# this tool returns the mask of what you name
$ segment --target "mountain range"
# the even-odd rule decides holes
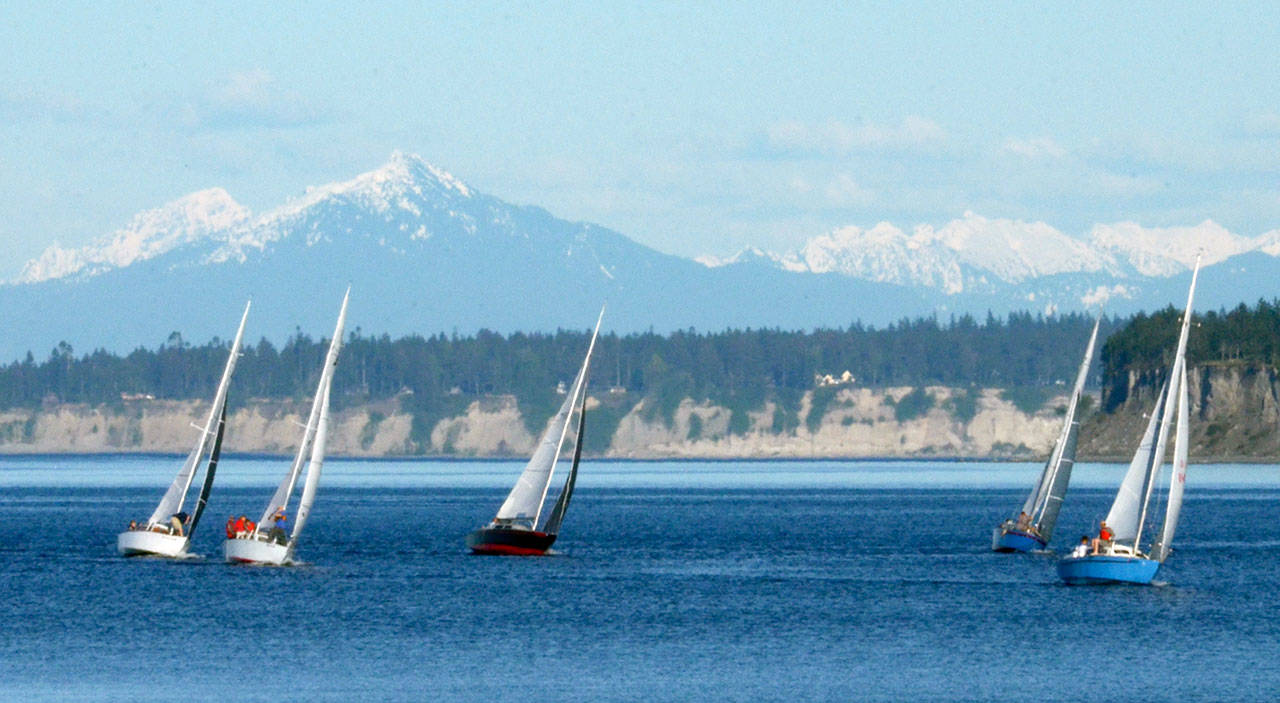
[[[1128,223],[1098,226],[1080,240],[1044,224],[986,218],[970,213],[941,227],[919,226],[909,233],[885,222],[868,229],[845,227],[814,238],[797,251],[777,254],[750,248],[729,259],[687,259],[655,251],[605,227],[559,219],[539,207],[514,205],[480,192],[417,156],[396,152],[384,166],[343,182],[312,188],[283,205],[256,215],[219,188],[204,190],[135,216],[126,226],[83,248],[52,247],[26,264],[17,278],[0,286],[0,304],[9,318],[0,358],[13,360],[29,350],[41,357],[63,340],[78,353],[100,348],[120,352],[164,342],[175,330],[192,342],[230,335],[245,299],[255,300],[248,335],[279,341],[298,330],[321,335],[331,324],[346,285],[353,286],[349,328],[375,334],[504,332],[586,328],[602,304],[608,303],[604,327],[622,332],[693,328],[845,326],[857,320],[881,326],[909,315],[1081,310],[1105,303],[1107,312],[1123,313],[1181,302],[1197,251],[1206,264],[1198,307],[1219,307],[1276,295],[1280,265],[1280,230],[1250,238],[1234,234],[1210,221],[1187,228],[1151,229]]]

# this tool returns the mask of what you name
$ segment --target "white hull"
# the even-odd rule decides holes
[[[123,532],[118,535],[117,546],[119,553],[125,556],[156,556],[176,558],[187,557],[188,537],[148,531],[137,530]]]
[[[230,563],[262,564],[271,565],[284,565],[291,562],[291,554],[287,545],[253,539],[229,539],[224,542],[224,552],[225,560]]]

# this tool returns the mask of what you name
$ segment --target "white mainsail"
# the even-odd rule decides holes
[[[277,510],[287,510],[289,501],[308,455],[314,456],[314,446],[323,441],[323,436],[318,436],[318,432],[327,420],[327,406],[328,392],[341,347],[350,292],[348,288],[343,300],[337,323],[329,347],[300,445],[289,470],[268,503],[259,521],[260,530],[275,524],[274,517]],[[320,446],[320,461],[323,461],[323,446]]]
[[[324,389],[319,423],[307,468],[302,492],[299,502],[296,521],[290,539],[291,549],[295,544],[309,516],[315,497],[323,466],[329,419],[329,404],[330,390],[327,385]]]
[[[592,335],[586,356],[570,390],[561,406],[550,422],[530,460],[512,490],[497,512],[496,520],[530,520],[530,527],[536,527],[547,492],[570,422],[570,416],[586,378],[590,361],[604,312],[602,308]]]
[[[1188,456],[1189,434],[1188,422],[1189,404],[1185,362],[1181,370],[1177,400],[1177,424],[1175,432],[1174,459],[1169,489],[1165,519],[1160,535],[1152,550],[1152,558],[1158,561],[1163,561],[1169,553],[1180,513],[1184,491]]]
[[[1078,415],[1078,410],[1094,352],[1101,319],[1100,316],[1095,322],[1082,362],[1077,375],[1066,413],[1062,430],[1038,483],[1024,503],[1023,511],[1032,517],[1033,523],[1046,541],[1051,538],[1058,514],[1068,486],[1071,472],[1074,466],[1080,421]]]
[[[1151,495],[1160,469],[1163,464],[1169,431],[1177,412],[1181,426],[1180,432],[1186,431],[1182,405],[1186,394],[1185,381],[1186,368],[1185,356],[1195,291],[1200,263],[1197,256],[1190,284],[1187,303],[1181,319],[1179,337],[1169,379],[1162,389],[1159,403],[1154,411],[1146,433],[1108,516],[1107,522],[1114,532],[1116,541],[1132,541],[1133,550],[1138,551]],[[1181,502],[1181,485],[1177,489],[1177,504],[1169,503],[1166,513],[1165,529],[1172,533],[1168,510],[1173,509],[1175,525]],[[1175,440],[1175,475],[1177,471],[1179,440]],[[1162,541],[1158,548],[1167,555],[1168,541]],[[1182,476],[1185,476],[1185,455],[1182,461]],[[1186,452],[1186,441],[1181,439],[1182,452]],[[1154,448],[1150,446],[1153,429],[1155,436]],[[1139,481],[1141,488],[1137,491],[1133,484]],[[1171,499],[1175,490],[1171,486]]]
[[[1144,482],[1155,461],[1155,437],[1163,414],[1162,410],[1165,402],[1166,390],[1163,385],[1157,397],[1157,404],[1151,413],[1148,424],[1105,521],[1114,533],[1117,541],[1129,543],[1137,539]]]
[[[234,339],[206,422],[201,430],[200,436],[175,478],[148,520],[149,525],[167,521],[169,517],[181,511],[196,471],[203,457],[211,450],[215,434],[215,426],[221,416],[226,400],[229,383],[235,368],[251,303],[250,301],[245,307],[236,335]]]

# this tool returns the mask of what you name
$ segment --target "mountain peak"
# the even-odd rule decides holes
[[[250,211],[238,203],[222,188],[215,187],[186,195],[157,208],[139,213],[123,228],[80,248],[64,248],[56,244],[49,247],[38,257],[26,263],[15,283],[31,283],[78,274],[89,275],[153,258],[188,243],[231,228],[248,220]]]

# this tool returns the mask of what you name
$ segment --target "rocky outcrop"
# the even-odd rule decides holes
[[[1190,425],[1190,453],[1193,458],[1224,460],[1262,460],[1280,456],[1280,388],[1276,368],[1258,364],[1219,362],[1195,366],[1189,375]],[[1082,428],[1081,454],[1087,456],[1127,461],[1137,446],[1165,375],[1150,373],[1130,373],[1125,384],[1106,389],[1102,406],[1112,408],[1111,413],[1094,415]]]

